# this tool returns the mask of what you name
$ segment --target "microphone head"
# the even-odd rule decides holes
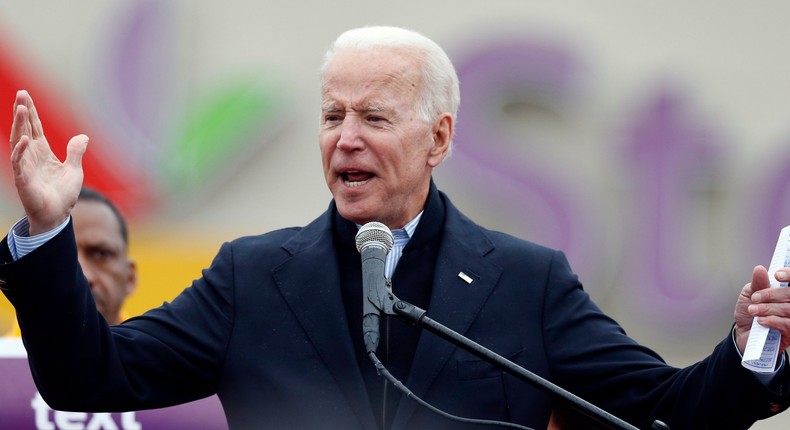
[[[376,245],[384,248],[387,254],[392,249],[394,242],[393,236],[389,228],[385,225],[379,222],[368,222],[361,227],[355,237],[356,246],[359,253],[365,246]]]

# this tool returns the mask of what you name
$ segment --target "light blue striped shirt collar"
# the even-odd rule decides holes
[[[405,230],[408,238],[409,239],[412,237],[418,225],[422,215],[425,211],[421,211],[417,216],[407,223],[404,226],[401,230]],[[358,230],[363,226],[359,224],[356,224]]]
[[[418,225],[422,215],[424,211],[421,211],[415,218],[410,221],[405,225],[404,224],[403,230],[405,230],[409,239],[412,237]]]
[[[404,249],[413,235],[418,225],[424,211],[421,211],[415,218],[410,221],[401,229],[397,229],[393,231],[394,244],[392,250],[387,255],[385,263],[385,278],[391,278]],[[405,231],[405,238],[402,236]],[[362,226],[358,225],[356,226],[359,228]]]

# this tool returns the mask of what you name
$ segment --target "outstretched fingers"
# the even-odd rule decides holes
[[[24,136],[30,138],[32,134],[32,128],[29,119],[29,112],[26,106],[17,102],[14,106],[14,113],[9,142],[12,151]]]
[[[29,146],[30,140],[29,136],[25,135],[21,135],[17,141],[12,141],[11,164],[14,172],[17,172],[20,165],[20,163],[25,152]]]
[[[14,117],[10,136],[11,154],[11,162],[15,185],[29,222],[29,231],[31,235],[48,231],[62,223],[68,216],[78,197],[84,176],[82,165],[82,160],[87,148],[88,137],[84,135],[77,135],[68,142],[65,161],[61,162],[54,154],[44,135],[43,127],[32,99],[25,89],[17,92],[14,104]]]
[[[29,121],[33,139],[44,139],[44,134],[43,127],[32,98],[27,92],[26,90],[20,90],[19,93],[22,93],[25,100],[25,105],[29,112]]]
[[[27,91],[23,90],[19,90],[16,95],[14,106],[14,114],[10,137],[10,144],[12,149],[18,143],[22,136],[27,136],[32,139],[41,140],[45,140],[43,127],[32,99]]]

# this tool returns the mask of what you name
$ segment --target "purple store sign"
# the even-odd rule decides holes
[[[168,408],[118,413],[94,413],[54,411],[43,400],[35,387],[28,364],[24,347],[20,338],[0,338],[0,378],[3,382],[0,391],[0,425],[3,429],[26,430],[30,429],[41,430],[145,430],[202,429],[206,430],[227,429],[227,424],[220,402],[216,396],[186,404]]]
[[[598,125],[596,102],[595,74],[586,54],[559,40],[507,37],[469,43],[454,59],[463,90],[452,162],[436,176],[446,175],[449,180],[439,185],[460,183],[461,194],[491,219],[518,236],[564,251],[587,289],[610,301],[606,306],[622,306],[649,325],[687,327],[726,326],[732,304],[755,264],[768,264],[779,230],[790,223],[790,146],[784,144],[753,159],[733,159],[739,153],[730,149],[739,143],[727,124],[696,107],[696,91],[668,73],[643,84],[608,124]],[[736,173],[751,172],[747,178]]]

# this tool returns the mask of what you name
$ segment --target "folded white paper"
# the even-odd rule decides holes
[[[776,329],[769,329],[759,324],[756,317],[753,322],[742,361],[743,366],[753,371],[761,373],[770,373],[774,371],[778,354],[779,345],[781,340],[781,335]],[[771,287],[787,287],[787,282],[779,283],[774,277],[776,270],[783,267],[790,267],[790,225],[781,230],[774,253],[768,271]]]

